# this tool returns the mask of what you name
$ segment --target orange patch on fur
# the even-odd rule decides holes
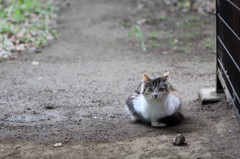
[[[141,77],[143,78],[144,82],[150,81],[151,80],[146,74],[142,74]]]
[[[169,76],[170,74],[170,72],[166,72],[165,74],[164,72],[164,76]]]
[[[170,93],[179,98],[180,98],[180,96],[178,92],[176,91],[170,91]]]

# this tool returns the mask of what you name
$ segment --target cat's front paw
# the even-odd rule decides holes
[[[166,127],[168,125],[166,123],[156,122],[151,122],[151,126],[156,127]]]

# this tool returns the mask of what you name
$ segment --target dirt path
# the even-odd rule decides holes
[[[230,109],[224,101],[216,104],[202,106],[197,100],[199,89],[205,86],[214,86],[215,78],[215,70],[214,55],[208,50],[204,50],[199,47],[200,40],[204,37],[214,38],[214,18],[205,16],[206,21],[199,36],[187,38],[182,37],[193,30],[189,30],[184,33],[175,31],[173,35],[177,38],[191,44],[190,53],[184,53],[184,51],[173,51],[169,46],[167,38],[161,38],[161,47],[168,50],[168,54],[162,54],[156,49],[151,49],[147,52],[142,52],[136,40],[128,37],[129,29],[122,29],[121,20],[128,18],[137,19],[139,18],[134,1],[126,0],[73,0],[71,6],[64,11],[59,30],[60,34],[52,46],[45,48],[41,54],[22,55],[18,60],[0,63],[0,111],[0,159],[15,158],[115,158],[201,158],[238,158],[240,154],[240,137],[239,129]],[[171,83],[181,92],[183,109],[186,119],[180,126],[158,129],[140,124],[132,123],[124,108],[124,99],[135,89],[139,82],[141,73],[145,72],[151,75],[163,73],[165,71],[171,71]],[[181,22],[188,17],[187,13],[176,13],[169,15],[169,18],[158,29],[169,30],[179,30],[173,27],[173,21]],[[187,140],[187,145],[181,147],[173,146],[170,141],[179,133],[183,133]],[[142,30],[147,33],[152,28],[146,25]],[[62,147],[54,147],[54,143],[62,143]],[[32,61],[38,61],[40,65],[32,65]]]

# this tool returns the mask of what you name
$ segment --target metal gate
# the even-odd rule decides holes
[[[216,0],[216,28],[217,34],[216,38],[217,46],[217,91],[219,93],[224,91],[228,99],[229,103],[234,109],[239,120],[240,118],[240,0]]]

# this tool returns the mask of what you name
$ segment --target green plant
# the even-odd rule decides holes
[[[23,13],[25,12],[22,11],[21,4],[14,3],[13,8],[12,15],[11,15],[13,19],[17,22],[20,22],[24,20],[25,18]]]
[[[47,41],[48,40],[44,37],[39,37],[34,41],[34,45],[37,49],[38,48],[43,45],[46,45]]]
[[[190,53],[190,52],[192,48],[192,44],[190,43],[188,43],[186,44],[184,49],[185,53]]]
[[[144,40],[141,29],[139,26],[135,25],[136,26],[133,26],[131,30],[133,31],[130,33],[130,36],[132,36],[132,32],[134,32],[134,33],[140,42],[141,44],[142,50],[145,51],[147,50],[145,46]]]
[[[130,27],[131,26],[130,23],[130,19],[124,19],[120,21],[119,24],[124,27]]]
[[[150,45],[154,48],[158,48],[160,45],[158,41],[154,40],[152,41],[151,41]]]
[[[8,40],[7,35],[3,35],[5,36],[2,36],[1,40],[2,46],[2,50],[3,50],[7,51],[8,49],[8,43],[7,45]]]
[[[11,49],[12,50],[19,48],[18,45],[24,45],[23,49],[24,48],[37,48],[43,46],[41,45],[46,45],[47,41],[55,36],[56,36],[56,30],[52,24],[50,23],[56,14],[58,7],[54,4],[54,0],[0,0],[0,50],[3,50],[9,54]]]
[[[152,31],[149,36],[150,39],[157,39],[159,37],[159,33],[156,31]]]
[[[216,46],[216,44],[215,40],[210,38],[208,38],[204,39],[201,43],[201,46],[205,49],[210,49],[214,50]]]
[[[9,24],[11,23],[9,23],[5,20],[1,21],[0,22],[0,34],[6,34],[4,33],[11,34],[13,32],[12,29],[11,25]]]
[[[178,48],[178,44],[177,46],[178,40],[176,39],[169,39],[169,43],[171,47],[173,50],[177,50]]]
[[[189,8],[191,5],[190,1],[192,0],[178,0],[177,3],[177,7],[180,8]]]
[[[160,15],[159,20],[162,21],[166,20],[168,18],[166,16],[162,15]]]
[[[190,28],[196,27],[200,27],[204,25],[204,23],[199,17],[193,16],[191,16],[182,22],[176,23],[176,26],[179,28],[188,28],[192,27]]]

